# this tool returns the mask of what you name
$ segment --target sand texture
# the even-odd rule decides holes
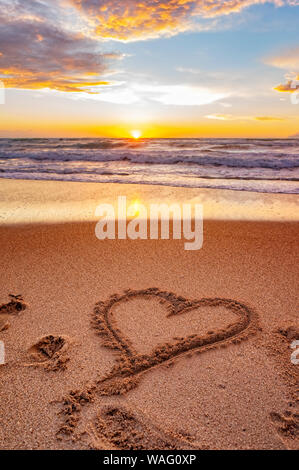
[[[198,251],[184,251],[184,240],[98,240],[94,234],[95,224],[91,222],[52,224],[0,225],[1,251],[0,282],[0,339],[5,345],[5,364],[0,366],[0,449],[298,449],[298,375],[299,366],[291,362],[292,342],[299,339],[297,286],[298,282],[298,222],[226,221],[204,220],[204,247]]]

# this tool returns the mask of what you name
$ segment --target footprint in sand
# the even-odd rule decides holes
[[[27,306],[23,299],[21,295],[8,294],[11,300],[7,303],[3,304],[0,305],[0,332],[8,329],[10,325],[9,321],[8,321],[11,316],[14,315],[18,315],[21,311],[25,310]]]
[[[271,351],[278,361],[282,372],[282,377],[285,381],[289,389],[289,396],[291,400],[289,404],[290,409],[281,414],[282,413],[273,412],[270,414],[270,418],[277,431],[278,435],[288,449],[292,449],[297,450],[299,446],[299,402],[298,397],[299,366],[292,363],[291,360],[291,350],[290,345],[295,340],[299,340],[299,327],[296,325],[292,325],[285,328],[280,328],[273,333]]]
[[[32,362],[29,364],[25,364],[28,366],[38,366],[42,367],[48,371],[58,371],[65,370],[67,366],[69,359],[67,352],[70,342],[68,338],[65,336],[48,335],[43,337],[35,344],[29,349],[28,353],[30,358]]]
[[[0,332],[7,330],[9,328],[10,324],[7,320],[1,319],[0,320]]]
[[[156,426],[145,417],[144,414],[139,412],[135,409],[134,412],[127,407],[113,404],[104,406],[97,414],[94,425],[90,424],[88,432],[92,439],[91,448],[96,449],[104,449],[106,448],[118,450],[146,450],[150,449],[155,450],[193,449],[192,445],[179,437],[163,431]]]
[[[276,427],[278,434],[288,449],[294,449],[294,450],[298,449],[299,429],[299,412],[286,411],[284,414],[280,414],[273,411],[270,415],[272,422]]]
[[[57,438],[61,439],[66,436],[81,439],[77,431],[84,406],[93,403],[98,409],[97,417],[93,422],[89,422],[89,432],[95,447],[127,449],[150,449],[155,448],[172,449],[192,447],[191,443],[160,430],[146,419],[143,414],[115,404],[103,407],[103,400],[123,395],[137,386],[144,373],[163,364],[167,365],[181,356],[195,352],[202,353],[211,348],[224,347],[232,343],[236,344],[247,338],[258,330],[258,319],[256,313],[245,305],[232,299],[206,298],[191,301],[173,293],[154,288],[135,291],[127,290],[124,294],[111,296],[106,302],[98,302],[94,308],[93,325],[102,340],[102,345],[115,351],[117,355],[116,364],[108,374],[81,390],[71,391],[63,400],[61,412],[63,422],[57,433]],[[140,299],[147,301],[153,299],[163,306],[162,317],[158,320],[166,323],[160,333],[171,331],[172,337],[163,339],[162,345],[160,335],[144,349],[145,342],[136,343],[136,338],[128,338],[120,319],[123,315],[130,314],[130,309],[125,308],[126,302]],[[197,321],[202,328],[197,331],[189,331],[191,322],[184,321],[185,315],[191,315],[196,319],[201,312],[202,321]],[[137,324],[133,320],[134,326],[129,329],[135,332],[135,337],[150,333],[150,325],[142,326],[139,333]],[[141,320],[152,322],[155,313],[150,311],[156,307],[150,304],[148,315]],[[115,308],[121,306],[125,311],[115,319]],[[223,324],[223,311],[226,311],[226,319]],[[221,315],[217,309],[222,309]],[[129,318],[124,322],[128,324]],[[183,336],[178,336],[178,331]]]

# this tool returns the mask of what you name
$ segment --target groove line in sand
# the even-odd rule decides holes
[[[82,407],[88,403],[93,402],[96,396],[109,397],[126,394],[130,390],[137,386],[142,374],[165,363],[168,363],[185,354],[196,351],[201,353],[213,348],[226,346],[232,343],[237,344],[254,334],[258,331],[258,317],[254,310],[242,303],[233,299],[217,298],[202,298],[198,300],[189,300],[173,293],[154,288],[135,290],[127,289],[122,295],[114,294],[105,302],[100,301],[95,306],[93,314],[92,325],[100,336],[104,347],[114,350],[117,354],[116,364],[109,373],[105,375],[83,390],[70,391],[63,401],[62,408],[59,414],[63,416],[63,422],[57,433],[57,438],[62,439],[63,436],[74,436],[80,417]],[[193,334],[179,339],[175,342],[159,345],[149,354],[139,354],[135,351],[130,342],[118,328],[112,313],[113,307],[134,298],[159,298],[160,302],[166,306],[167,317],[187,313],[192,310],[202,307],[224,307],[237,315],[238,319],[225,328],[202,335]],[[114,413],[118,420],[120,416],[132,423],[132,412],[117,408]],[[119,448],[131,448],[133,442],[129,443],[128,434],[119,442]],[[101,413],[101,423],[105,418],[105,414]],[[122,433],[125,433],[126,426],[121,426]],[[142,447],[142,441],[137,444]],[[104,430],[103,424],[99,427]],[[128,447],[123,447],[126,442]],[[173,446],[173,436],[171,440]]]

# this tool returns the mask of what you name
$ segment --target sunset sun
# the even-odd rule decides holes
[[[141,137],[142,134],[140,130],[133,130],[131,131],[130,132],[132,137],[137,140]]]

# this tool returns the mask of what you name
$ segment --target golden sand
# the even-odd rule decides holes
[[[294,261],[298,248],[298,222],[278,219],[277,207],[287,207],[292,215],[296,199],[276,196],[260,204],[260,220],[239,220],[233,209],[228,220],[204,220],[204,247],[197,251],[184,251],[184,240],[98,240],[95,236],[95,224],[71,208],[75,194],[79,200],[83,185],[65,186],[65,197],[60,193],[59,200],[76,219],[79,215],[86,221],[54,224],[53,183],[38,183],[44,196],[39,196],[31,182],[22,182],[28,214],[36,214],[36,201],[41,198],[40,213],[48,223],[30,224],[11,211],[15,195],[6,193],[7,217],[1,228],[0,340],[5,343],[6,365],[0,365],[0,449],[82,449],[86,448],[121,449],[190,449],[298,449],[298,366],[291,362],[291,343],[298,338],[298,264]],[[197,197],[221,205],[228,195],[197,190]],[[97,185],[98,194],[118,194],[106,185]],[[181,189],[167,189],[175,200],[182,197]],[[191,200],[195,196],[186,190],[183,198]],[[247,194],[246,198],[249,214],[251,196]],[[19,183],[10,181],[5,190]],[[95,190],[87,185],[86,195]],[[51,205],[52,213],[42,209]],[[22,296],[9,299],[9,294]],[[151,198],[157,197],[153,188]]]

